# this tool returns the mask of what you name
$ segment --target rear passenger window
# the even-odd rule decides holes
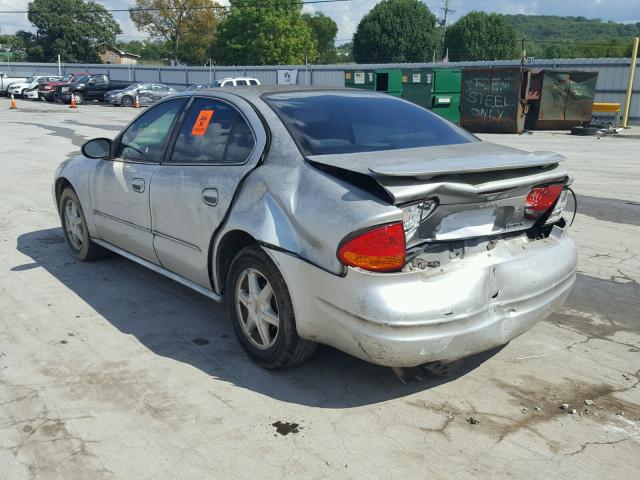
[[[214,163],[218,164],[233,163],[244,163],[253,149],[255,142],[252,132],[243,117],[232,106],[214,99],[199,98],[195,100],[184,120],[175,143],[171,161],[182,163]]]
[[[250,155],[255,145],[255,141],[252,132],[250,128],[242,116],[238,115],[232,130],[227,147],[225,159],[226,163],[243,163]]]
[[[247,81],[243,80],[236,80],[236,85],[239,86],[245,86],[247,85]]]

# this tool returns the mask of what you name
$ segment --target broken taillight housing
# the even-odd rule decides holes
[[[398,222],[373,228],[346,238],[338,248],[337,257],[344,265],[361,268],[366,270],[379,272],[398,271],[404,267],[406,254],[406,243],[403,223]]]
[[[428,217],[435,209],[437,202],[434,200],[427,200],[419,203],[407,206],[402,208],[403,220],[403,226],[405,233],[406,241],[409,242],[416,234],[422,221]]]
[[[551,185],[543,186],[533,188],[528,194],[525,201],[525,217],[531,219],[536,219],[541,217],[556,203],[564,188],[564,184],[555,184]]]

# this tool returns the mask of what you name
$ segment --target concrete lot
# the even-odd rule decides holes
[[[579,212],[571,231],[581,250],[577,285],[565,307],[504,348],[469,359],[462,371],[450,378],[433,377],[403,386],[389,369],[370,365],[328,348],[321,348],[309,363],[292,371],[272,373],[253,365],[239,348],[222,307],[119,256],[89,264],[75,263],[68,254],[50,192],[52,175],[58,162],[78,152],[82,143],[95,136],[113,136],[136,114],[136,110],[87,104],[70,111],[66,106],[18,101],[19,110],[10,111],[8,99],[0,100],[0,165],[2,170],[0,224],[0,479],[190,479],[353,478],[410,479],[525,478],[566,479],[639,478],[640,454],[640,137],[628,131],[623,138],[575,138],[560,132],[482,137],[498,143],[529,149],[554,150],[567,156],[579,198]],[[298,423],[299,427],[287,435],[277,433],[275,422]],[[574,415],[558,408],[566,402],[578,411]]]

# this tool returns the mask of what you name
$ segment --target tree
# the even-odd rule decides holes
[[[317,12],[312,15],[307,13],[301,16],[310,29],[311,35],[315,42],[318,54],[317,62],[323,64],[337,63],[337,54],[335,44],[335,38],[338,31],[338,26],[334,20],[320,12]]]
[[[470,12],[447,29],[445,43],[451,61],[497,60],[512,59],[518,56],[518,44],[516,31],[507,21],[503,15],[480,12]]]
[[[290,0],[285,3],[281,0],[230,0],[230,7],[219,28],[219,40],[213,56],[221,64],[254,64],[258,65],[301,64],[306,61],[314,62],[317,56],[317,50],[310,29],[301,16],[302,0]]]
[[[423,62],[431,59],[437,44],[435,28],[436,19],[425,4],[418,0],[383,0],[364,16],[360,22],[353,37],[353,56],[358,63],[409,62]]]
[[[98,62],[100,53],[104,52],[108,46],[114,45],[116,35],[122,32],[120,26],[109,12],[101,5],[92,1],[74,0],[35,0],[28,5],[28,19],[36,27],[36,35],[29,36],[28,32],[23,32],[24,40],[29,41],[27,50],[30,61],[57,61],[58,54],[63,62]]]
[[[0,34],[0,61],[11,62],[21,62],[27,60],[27,46],[22,37],[16,34]]]
[[[167,41],[170,47],[171,57],[175,62],[182,61],[188,63],[202,63],[208,58],[207,54],[216,38],[216,31],[221,13],[220,5],[210,0],[136,0],[136,6],[130,10],[130,17],[138,29],[148,32],[153,38]]]

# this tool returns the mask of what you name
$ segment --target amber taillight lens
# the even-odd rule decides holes
[[[404,228],[402,222],[398,222],[373,228],[345,239],[339,248],[337,254],[338,258],[344,265],[361,268],[366,270],[380,272],[397,271],[403,268],[406,256],[406,244]]]

